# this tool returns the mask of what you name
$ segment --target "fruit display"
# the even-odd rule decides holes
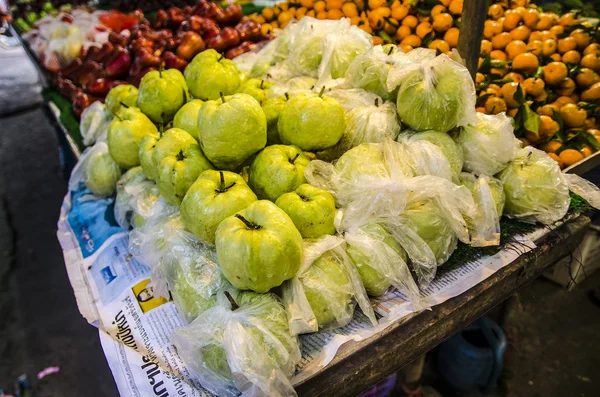
[[[526,145],[537,147],[547,152],[563,168],[575,164],[600,149],[597,118],[600,89],[600,69],[597,25],[580,14],[597,17],[592,5],[581,4],[578,11],[562,13],[564,7],[557,3],[539,8],[528,0],[491,2],[483,33],[479,71],[476,76],[477,112],[489,114],[505,112],[514,119],[515,134]],[[262,24],[263,33],[286,27],[291,21],[309,17],[320,19],[349,18],[351,24],[373,35],[373,44],[396,43],[405,53],[421,46],[451,55],[451,50],[458,46],[463,0],[415,1],[396,1],[294,0],[277,4],[249,17]],[[365,64],[354,64],[359,68],[371,67],[373,71],[362,82],[352,82],[353,86],[363,88],[370,84],[379,84],[378,76],[389,72],[389,64],[394,61],[393,54],[388,54],[388,66],[384,66],[386,61],[385,51],[381,49],[361,57]],[[375,92],[386,99],[385,87],[379,87]],[[412,95],[408,89],[407,100]],[[440,117],[447,112],[439,112]]]
[[[107,101],[84,114],[85,125],[112,117],[105,136],[96,133],[96,143],[83,154],[84,183],[97,198],[116,192],[115,219],[129,230],[129,251],[150,270],[155,295],[172,298],[186,325],[175,330],[172,339],[193,377],[215,395],[294,395],[291,379],[300,357],[298,335],[343,327],[350,323],[359,309],[373,326],[378,323],[370,299],[397,290],[416,308],[427,308],[418,288],[431,282],[459,246],[499,246],[501,216],[549,225],[563,218],[570,204],[569,184],[575,181],[562,173],[558,164],[538,149],[522,146],[506,113],[488,115],[476,112],[476,86],[464,65],[433,49],[418,48],[406,53],[394,44],[371,46],[371,38],[347,20],[323,20],[307,17],[290,24],[268,43],[231,60],[213,47],[197,53],[185,67],[158,68],[145,74],[138,87],[120,84],[107,92]],[[577,182],[577,193],[588,197],[599,190]],[[369,46],[352,45],[341,36],[368,40]]]
[[[82,6],[87,4],[87,1],[45,0],[46,1],[26,0],[9,1],[10,6],[8,10],[9,14],[13,20],[16,27],[22,32],[26,32],[31,29],[34,24],[40,20],[48,16],[55,16],[62,11],[67,11],[71,9],[75,6]]]

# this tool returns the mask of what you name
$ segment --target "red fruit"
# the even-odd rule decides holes
[[[114,58],[113,58],[105,65],[106,75],[110,77],[116,77],[125,75],[129,70],[132,64],[132,60],[128,50],[122,48]]]
[[[231,27],[227,27],[222,30],[220,34],[214,37],[210,38],[206,40],[206,45],[208,48],[212,48],[219,52],[223,52],[229,48],[236,46],[240,43],[240,39],[238,31]]]
[[[230,49],[226,52],[225,57],[229,59],[232,59],[246,52],[249,52],[256,45],[251,41],[244,41],[239,45]]]

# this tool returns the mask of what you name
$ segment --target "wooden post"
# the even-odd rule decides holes
[[[483,30],[489,3],[487,0],[464,0],[464,3],[459,37],[458,50],[461,56],[465,61],[468,69],[474,81],[477,70]]]

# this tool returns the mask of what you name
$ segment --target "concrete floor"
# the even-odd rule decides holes
[[[29,84],[22,90],[15,89],[14,84],[4,84],[12,90],[9,96],[5,90],[0,92],[0,99],[12,98],[11,114],[0,117],[0,388],[10,389],[15,378],[24,373],[30,377],[37,397],[112,397],[118,394],[100,347],[97,332],[79,315],[66,273],[60,247],[56,238],[56,224],[61,203],[66,190],[66,183],[61,174],[56,133],[50,125],[46,115],[39,106],[39,91],[30,80],[33,69],[23,68],[23,81]],[[512,377],[509,382],[510,396],[600,396],[600,308],[587,299],[587,291],[600,285],[600,274],[596,274],[573,292],[567,292],[544,280],[537,280],[521,294],[523,310],[517,317],[518,333],[510,367]],[[51,375],[40,381],[35,381],[36,373],[49,366],[60,366],[60,373]],[[6,55],[0,51],[0,65],[8,65]],[[0,67],[0,88],[2,84],[2,67]]]

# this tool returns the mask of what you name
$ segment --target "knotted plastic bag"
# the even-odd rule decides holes
[[[329,81],[339,79],[343,79],[350,64],[356,57],[368,51],[372,46],[372,36],[360,29],[354,26],[350,26],[349,28],[342,31],[329,33],[323,38],[322,43],[323,54],[321,62],[318,69],[319,84],[324,84]]]
[[[80,130],[84,145],[88,146],[100,141],[106,141],[107,131],[113,117],[106,108],[105,104],[99,101],[95,101],[81,113]]]
[[[153,290],[156,296],[162,296],[169,299],[169,290],[179,313],[186,322],[190,322],[201,313],[214,305],[216,293],[229,287],[218,265],[214,248],[203,243],[192,234],[184,230],[183,223],[178,212],[155,219],[130,232],[129,247],[131,253],[150,268]]]
[[[345,74],[345,81],[348,86],[355,88],[360,88],[373,93],[386,100],[394,100],[396,97],[396,91],[387,89],[387,81],[389,72],[395,63],[404,55],[402,51],[394,45],[388,45],[384,46],[378,45],[373,47],[365,53],[356,57],[349,66]]]
[[[80,161],[83,163],[83,181],[87,187],[91,190],[94,195],[102,197],[108,197],[113,195],[116,189],[116,184],[121,176],[121,170],[118,164],[112,158],[109,153],[107,144],[104,142],[98,142],[86,152]]]
[[[557,163],[542,151],[528,146],[518,150],[514,159],[497,176],[503,184],[504,190],[506,194],[505,215],[527,222],[539,222],[545,224],[551,224],[563,218],[567,213],[570,203],[569,188],[566,180]]]
[[[269,89],[268,94],[268,98],[277,98],[283,95],[288,94],[288,96],[300,93],[307,92],[311,92],[317,80],[313,77],[305,76],[297,76],[283,82],[279,82],[274,85]]]
[[[115,218],[118,224],[123,228],[127,230],[133,227],[137,227],[141,226],[148,220],[161,215],[166,215],[175,211],[176,207],[168,205],[165,199],[161,196],[157,186],[154,182],[148,180],[141,167],[140,166],[129,169],[117,182],[117,194],[115,202]]]
[[[435,50],[423,49],[417,49],[404,56],[401,62],[397,62],[389,73],[387,84],[388,90],[398,89],[397,100],[397,107],[399,116],[402,122],[417,131],[428,130],[447,132],[457,126],[464,126],[473,122],[475,117],[475,102],[476,98],[474,84],[466,67],[452,60],[443,54],[435,56]]]
[[[271,396],[283,397],[296,396],[296,392],[289,381],[300,358],[300,353],[297,336],[291,336],[285,309],[277,296],[271,293],[262,294],[232,290],[218,293],[215,306],[201,314],[187,327],[176,329],[172,335],[172,340],[187,366],[192,369],[202,385],[215,395],[229,397],[237,396],[241,393],[248,397]]]
[[[475,211],[475,218],[468,220],[469,227],[471,232],[471,245],[476,246],[488,246],[500,244],[500,219],[502,215],[506,198],[502,184],[498,179],[484,175],[478,177],[473,174],[464,172],[459,175],[460,183],[471,191],[476,206]]]
[[[475,122],[462,127],[457,138],[457,143],[462,147],[464,154],[464,170],[480,175],[487,175],[492,176],[504,169],[513,158],[520,145],[513,132],[514,130],[511,118],[502,113],[495,115],[486,115],[481,113],[477,113]]]
[[[371,321],[374,326],[377,321],[366,292],[356,268],[345,251],[345,243],[343,238],[334,236],[325,236],[316,240],[304,240],[303,261],[297,275],[292,279],[283,284],[283,299],[287,309],[291,334],[298,334],[315,332],[321,329],[330,329],[337,328],[347,325],[352,319],[356,302]]]
[[[449,162],[452,170],[456,177],[461,172],[464,162],[463,148],[454,142],[454,141],[448,134],[435,131],[428,131],[416,132],[408,130],[409,131],[403,131],[398,137],[398,141],[402,142],[406,142],[410,144],[419,141],[427,141],[435,145],[440,148],[442,152]]]

